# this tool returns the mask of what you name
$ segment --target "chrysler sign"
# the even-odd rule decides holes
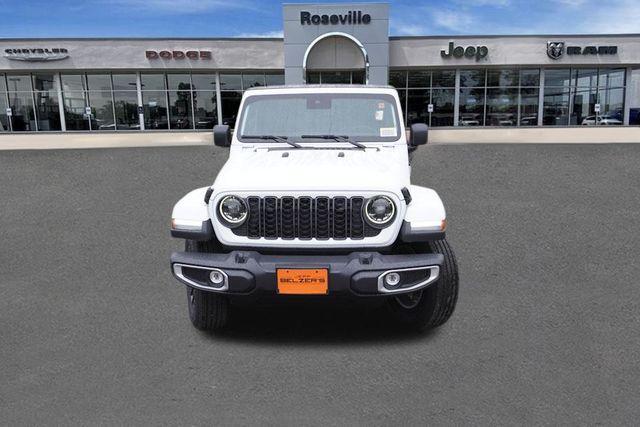
[[[70,57],[67,48],[9,48],[4,50],[4,57],[11,60],[30,61],[50,61],[61,60]]]

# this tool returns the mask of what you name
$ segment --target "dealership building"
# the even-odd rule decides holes
[[[283,7],[283,38],[111,38],[0,39],[0,143],[28,135],[40,145],[74,135],[90,144],[92,139],[112,139],[202,142],[210,141],[210,129],[216,124],[234,124],[243,91],[256,86],[319,84],[358,84],[391,85],[398,90],[407,127],[416,122],[428,123],[434,140],[458,142],[477,141],[581,142],[640,141],[640,35],[411,36],[389,37],[389,4],[378,3],[349,4],[288,4]]]

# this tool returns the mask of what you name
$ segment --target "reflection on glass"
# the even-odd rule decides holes
[[[137,110],[137,92],[129,91],[114,91],[116,125],[116,130],[140,130],[139,116]]]
[[[187,91],[191,89],[191,82],[189,74],[167,74],[167,81],[169,90]]]
[[[279,85],[283,85],[285,84],[284,79],[284,74],[282,73],[275,73],[273,74],[267,74],[265,75],[266,85],[269,86]]]
[[[113,89],[116,90],[133,90],[133,91],[137,90],[136,75],[134,74],[112,74],[113,82]]]
[[[222,124],[226,124],[233,128],[235,127],[235,123],[242,95],[242,92],[236,91],[227,91],[221,93],[222,120]]]
[[[460,89],[460,103],[459,126],[484,126],[484,88],[480,89]]]
[[[320,84],[320,73],[318,72],[308,72],[307,75],[307,83],[310,84]]]
[[[217,122],[216,92],[212,91],[193,91],[193,100],[195,120],[195,125],[196,129],[211,129]]]
[[[160,129],[168,129],[168,118],[166,100],[166,92],[162,91],[142,91],[144,115],[145,129],[147,130]]]
[[[13,75],[9,74],[5,77],[7,77],[7,87],[8,91],[31,91],[32,89],[31,83],[29,75]]]
[[[586,87],[584,88],[594,87],[597,85],[598,69],[574,69],[574,85],[578,87]]]
[[[623,123],[624,105],[624,88],[614,88],[616,89],[601,90],[599,94],[599,101],[601,104],[601,116],[606,117],[607,118],[606,122],[600,124],[620,125]]]
[[[63,91],[81,91],[86,89],[85,84],[84,76],[81,74],[62,74],[61,76]]]
[[[35,74],[33,77],[35,105],[39,131],[57,131],[61,130],[60,116],[58,98],[58,83],[55,75],[51,73],[45,74]]]
[[[432,87],[444,87],[455,88],[455,70],[434,70],[432,73]]]
[[[349,84],[351,79],[350,72],[346,71],[334,71],[330,72],[322,72],[321,80],[322,84]]]
[[[192,90],[216,90],[216,82],[215,75],[211,74],[192,74]]]
[[[520,90],[520,126],[536,126],[538,122],[538,115],[539,93],[538,88],[524,88]]]
[[[88,99],[92,114],[91,117],[91,130],[115,130],[113,103],[111,96],[111,91],[91,91],[87,93],[88,95]]]
[[[574,92],[572,99],[573,104],[571,110],[571,116],[570,125],[576,125],[587,124],[585,121],[586,118],[594,114],[597,93],[595,87],[591,88],[588,87],[584,88],[578,87]]]
[[[567,69],[545,69],[545,87],[556,86],[569,86],[571,79],[570,73],[570,69],[566,68]]]
[[[632,69],[630,74],[627,78],[627,83],[630,87],[630,91],[631,97],[627,101],[629,108],[629,124],[638,126],[640,123],[640,69]]]
[[[260,87],[265,86],[264,78],[264,74],[242,74],[243,85],[243,89],[247,89],[253,87]]]
[[[518,70],[514,69],[489,69],[487,72],[487,86],[503,87],[510,86],[519,86],[519,74]]]
[[[7,90],[6,82],[4,74],[0,73],[0,92],[6,92]]]
[[[625,69],[599,69],[599,80],[598,86],[602,88],[608,87],[610,88],[619,87],[623,87],[625,84]]]
[[[569,106],[570,90],[567,88],[552,88],[546,87],[544,95],[543,120],[543,124],[549,126],[565,126],[569,124]]]
[[[518,104],[518,88],[489,88],[487,91],[487,104],[486,109],[487,119],[487,126],[514,126],[517,124]]]
[[[64,105],[64,109],[66,128],[68,130],[89,130],[89,121],[88,117],[85,117],[85,105],[86,105],[84,92],[80,91],[63,91]]]
[[[9,106],[12,110],[11,122],[13,131],[36,131],[35,120],[35,115],[33,105],[32,92],[8,92],[9,102]]]
[[[170,128],[173,129],[193,129],[192,119],[191,98],[191,92],[186,87],[186,90],[173,91],[169,91],[169,106]]]
[[[351,77],[351,83],[354,84],[364,84],[365,76],[365,75],[364,71],[353,71]]]
[[[454,126],[454,107],[455,89],[432,89],[432,97],[431,101],[433,105],[434,109],[430,119],[430,125],[434,127],[447,126]]]
[[[105,92],[111,90],[111,82],[110,75],[106,74],[87,74],[88,90],[95,91],[101,91]]]
[[[242,78],[240,74],[220,74],[220,82],[221,90],[242,90]]]
[[[540,76],[540,69],[520,69],[520,86],[526,87],[539,86]]]
[[[5,93],[0,92],[0,132],[5,132],[10,130],[9,118],[6,114],[6,109],[8,106],[7,98]]]
[[[460,70],[460,87],[474,87],[485,86],[485,69],[480,69],[478,70]]]
[[[429,71],[420,70],[414,71],[413,70],[408,72],[408,88],[429,88],[431,85],[431,72]]]
[[[414,89],[408,91],[407,112],[407,125],[409,126],[415,123],[422,123],[429,124],[428,105],[430,102],[430,95],[428,89]]]
[[[390,85],[396,88],[405,88],[407,84],[407,72],[405,71],[390,71],[389,74],[389,85]]]
[[[165,74],[141,74],[141,82],[142,90],[166,90]]]

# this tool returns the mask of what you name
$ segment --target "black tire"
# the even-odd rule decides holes
[[[227,296],[188,287],[187,288],[187,298],[189,317],[194,327],[200,330],[215,332],[222,330],[228,324],[229,310],[229,304]],[[191,240],[187,240],[185,244],[185,252],[213,252],[214,246],[214,242],[200,242]]]
[[[437,327],[443,324],[451,317],[456,305],[458,294],[459,281],[457,264],[454,251],[445,239],[426,243],[420,247],[416,247],[417,251],[427,251],[431,253],[439,253],[444,255],[444,260],[438,281],[415,294],[414,302],[419,296],[419,302],[408,309],[408,304],[402,304],[397,297],[389,297],[388,302],[388,307],[395,318],[405,326],[422,331]]]

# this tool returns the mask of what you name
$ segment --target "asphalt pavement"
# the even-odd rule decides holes
[[[640,145],[500,145],[442,145],[419,148],[413,164],[413,182],[435,188],[444,200],[449,220],[448,238],[458,255],[461,283],[458,307],[447,325],[423,336],[391,329],[380,313],[323,304],[264,308],[239,312],[230,330],[218,337],[195,330],[188,321],[185,290],[170,275],[168,256],[183,243],[168,236],[171,206],[190,189],[210,184],[228,154],[220,148],[196,147],[0,152],[0,425],[199,424],[393,425],[398,424],[575,424],[632,425],[640,418]]]

